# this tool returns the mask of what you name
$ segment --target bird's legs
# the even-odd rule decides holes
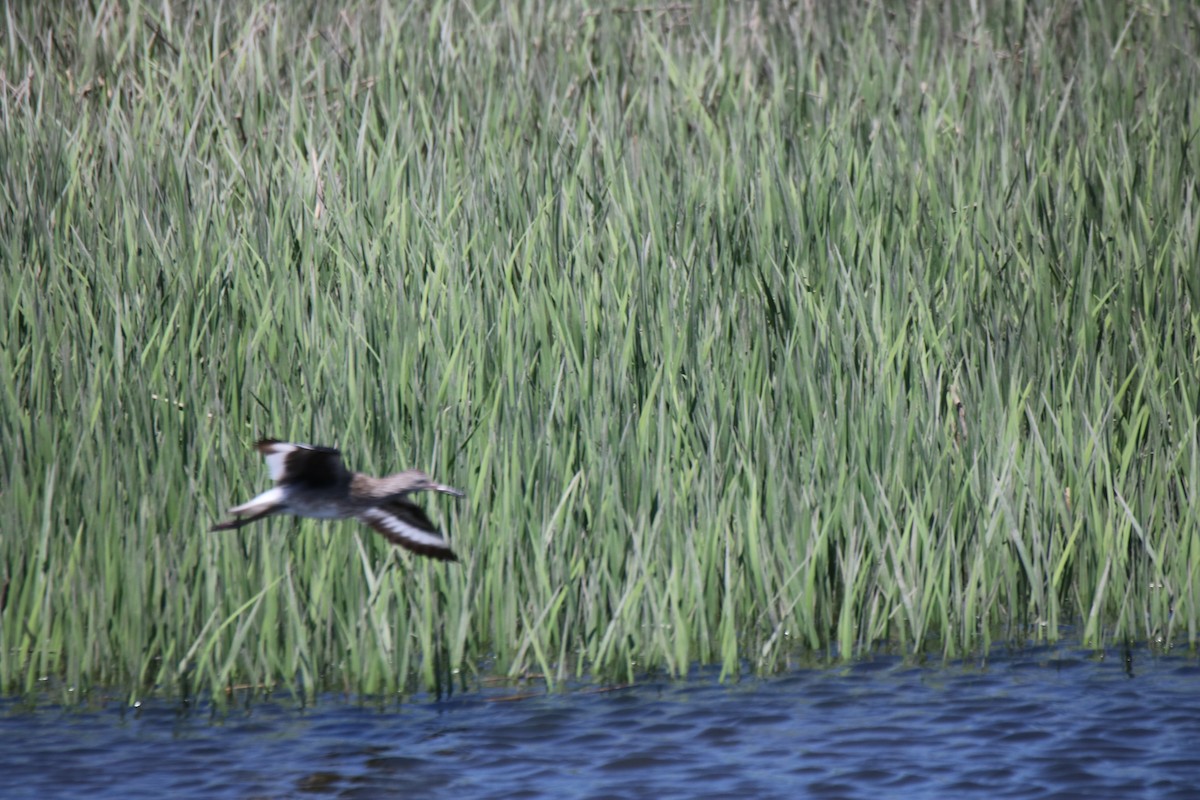
[[[276,508],[270,508],[257,514],[247,517],[238,517],[232,520],[224,521],[213,526],[210,530],[213,531],[230,530],[237,529],[265,517],[275,513]]]

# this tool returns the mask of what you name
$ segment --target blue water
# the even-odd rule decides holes
[[[286,699],[223,712],[180,712],[163,700],[136,711],[19,710],[16,703],[0,704],[0,796],[7,798],[261,798],[310,797],[667,798],[738,797],[893,798],[1195,798],[1200,796],[1200,665],[1192,658],[1162,658],[1139,652],[1131,659],[1046,651],[975,666],[912,668],[892,658],[724,685],[708,677],[682,682],[653,682],[607,692],[579,691],[511,699],[514,690],[493,690],[372,709],[330,697],[303,711]]]

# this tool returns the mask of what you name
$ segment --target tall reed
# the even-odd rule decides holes
[[[67,691],[214,692],[238,686],[377,692],[446,687],[485,672],[618,678],[718,662],[729,676],[888,648],[955,658],[1000,643],[1075,637],[1090,647],[1125,640],[1193,646],[1198,636],[1200,236],[1195,179],[1199,56],[1191,11],[1172,4],[965,4],[483,3],[280,5],[238,2],[7,5],[0,53],[0,298],[0,692],[29,692],[49,681]],[[260,434],[343,446],[350,465],[370,472],[417,466],[468,492],[466,505],[431,504],[464,560],[452,567],[413,559],[352,524],[277,519],[227,535],[206,532],[222,511],[268,480],[249,445]]]

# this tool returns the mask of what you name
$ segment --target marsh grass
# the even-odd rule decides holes
[[[980,9],[868,2],[823,11],[766,3],[316,5],[306,10],[260,3],[8,4],[0,54],[0,296],[8,313],[0,319],[0,691],[26,693],[42,685],[215,694],[236,687],[377,693],[468,683],[483,669],[516,676],[623,678],[717,662],[729,676],[886,648],[947,658],[986,651],[995,643],[1075,637],[1096,648],[1117,640],[1193,646],[1198,636],[1200,240],[1196,192],[1198,19],[1181,5],[983,2]],[[350,465],[368,472],[418,466],[467,491],[466,504],[431,503],[464,561],[449,567],[409,558],[355,525],[278,519],[227,535],[206,532],[223,510],[267,481],[249,443],[262,434],[343,446]]]

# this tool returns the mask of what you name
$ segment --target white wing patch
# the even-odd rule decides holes
[[[373,507],[359,513],[358,518],[362,521],[397,543],[420,552],[430,549],[449,552],[450,548],[438,532],[423,529],[382,508]]]
[[[282,479],[286,471],[285,464],[288,456],[299,449],[309,449],[301,445],[279,442],[265,446],[261,450],[268,468],[271,479],[278,482]]]

